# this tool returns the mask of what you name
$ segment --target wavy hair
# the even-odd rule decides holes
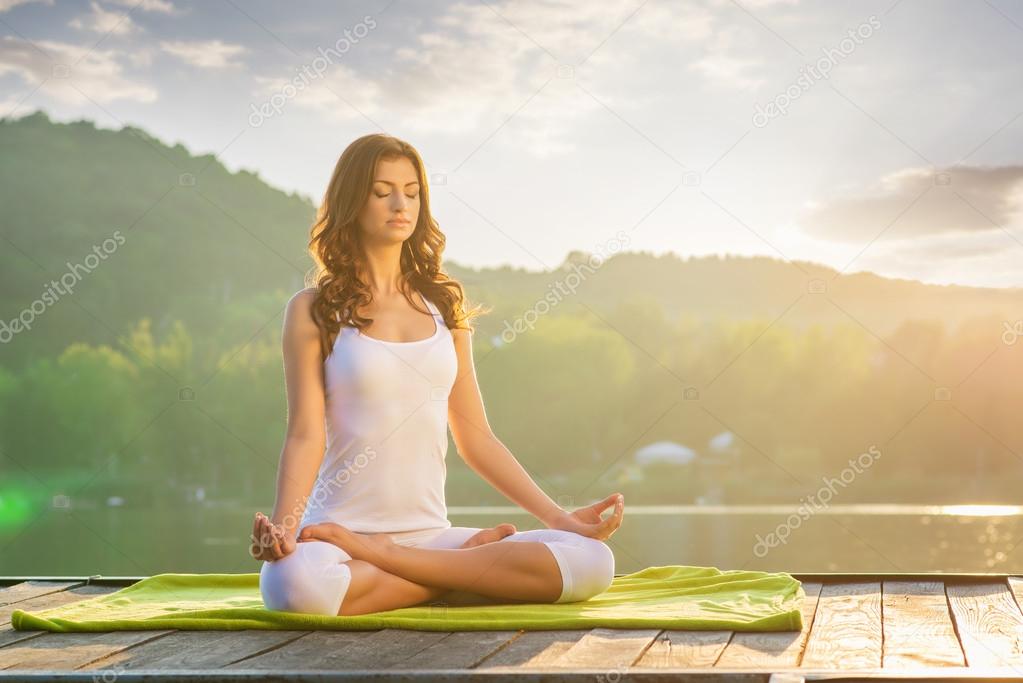
[[[369,197],[378,161],[406,157],[414,166],[420,186],[420,207],[415,230],[403,245],[400,258],[401,289],[414,309],[427,313],[410,296],[410,289],[416,290],[438,307],[449,329],[473,329],[469,322],[483,311],[478,305],[467,311],[464,288],[441,268],[441,259],[447,240],[430,212],[429,191],[422,160],[417,150],[406,141],[386,134],[369,134],[354,140],[342,153],[336,165],[311,229],[308,248],[316,266],[307,278],[307,285],[316,287],[312,308],[313,318],[319,328],[322,355],[325,360],[332,351],[331,338],[338,334],[342,325],[350,325],[362,330],[374,320],[353,313],[373,300],[368,285],[357,276],[366,271],[362,237],[357,217]]]

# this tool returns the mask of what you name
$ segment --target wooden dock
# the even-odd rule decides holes
[[[897,575],[871,574],[794,575],[805,585],[804,626],[802,632],[746,633],[725,631],[593,630],[440,632],[393,629],[370,631],[121,631],[101,633],[61,633],[13,631],[9,618],[14,609],[43,610],[115,591],[140,579],[118,578],[8,580],[0,589],[0,678],[124,683],[188,678],[197,681],[244,680],[314,681],[343,680],[416,681],[588,681],[596,683],[635,681],[757,681],[785,683],[814,680],[1023,680],[1023,577],[996,575],[940,574]]]

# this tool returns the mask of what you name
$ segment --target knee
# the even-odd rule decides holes
[[[607,590],[613,582],[615,570],[615,560],[612,549],[604,542],[596,539],[587,539],[589,561],[587,575],[583,582],[586,595],[584,599],[600,594]]]
[[[338,613],[339,615],[348,616],[358,615],[378,611],[372,603],[372,598],[366,598],[372,591],[372,587],[380,584],[386,572],[366,561],[352,559],[347,565],[350,571],[351,579],[348,589],[343,597]]]
[[[269,610],[331,616],[337,616],[352,579],[350,569],[343,559],[330,552],[299,550],[307,543],[301,543],[293,553],[279,560],[263,563],[260,572],[260,589],[265,607]]]
[[[571,547],[564,550],[564,555],[567,566],[563,572],[563,579],[567,585],[563,586],[563,594],[556,602],[575,602],[589,599],[606,591],[613,583],[615,568],[615,559],[611,548],[605,543],[599,540],[587,537],[579,537]]]

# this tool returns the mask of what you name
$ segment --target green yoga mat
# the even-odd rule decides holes
[[[555,604],[526,603],[449,606],[438,603],[355,616],[326,616],[269,611],[263,605],[256,574],[158,574],[118,591],[68,605],[35,612],[15,610],[11,619],[16,630],[41,630],[61,632],[170,629],[197,630],[275,629],[280,630],[374,630],[386,628],[446,631],[473,630],[537,630],[605,628],[761,631],[789,631],[802,629],[801,602],[806,596],[799,581],[786,573],[735,570],[723,571],[711,567],[659,566],[616,577],[607,591],[583,602]]]

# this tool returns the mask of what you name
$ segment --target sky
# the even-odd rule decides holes
[[[101,128],[141,127],[168,144],[180,143],[195,155],[213,153],[229,170],[253,170],[274,187],[299,192],[318,205],[340,153],[353,139],[380,131],[411,141],[427,163],[433,213],[447,237],[445,258],[466,265],[552,269],[574,249],[606,255],[618,249],[695,256],[714,254],[762,255],[821,263],[846,273],[864,271],[931,283],[997,287],[1023,287],[1023,5],[1005,0],[836,2],[797,0],[610,0],[597,3],[481,0],[425,3],[406,0],[282,3],[229,0],[0,0],[0,116],[18,118],[41,108],[55,121],[92,120]],[[305,240],[308,226],[281,226]]]

